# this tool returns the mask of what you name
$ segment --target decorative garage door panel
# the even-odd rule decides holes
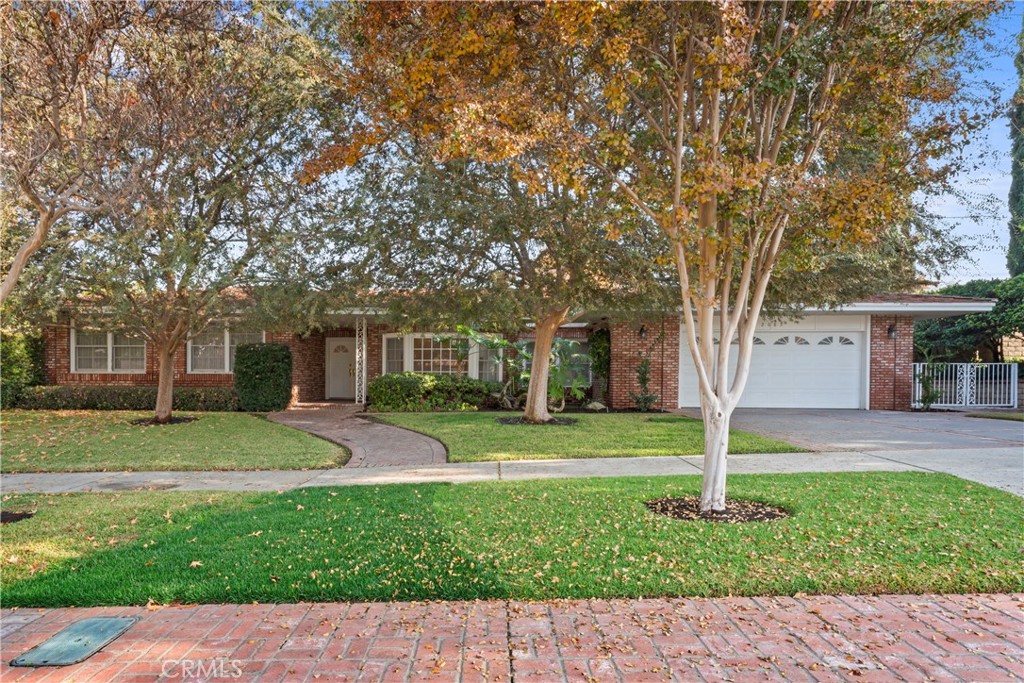
[[[846,408],[857,409],[864,408],[865,332],[843,331],[764,331],[756,334],[749,378],[739,407],[821,408]],[[694,367],[684,337],[680,351],[680,407],[699,407],[699,394]],[[739,347],[734,345],[731,351],[730,380],[735,374],[735,355]]]

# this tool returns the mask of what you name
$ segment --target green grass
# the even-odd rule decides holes
[[[315,469],[341,466],[349,458],[346,450],[327,441],[254,415],[239,413],[177,413],[199,417],[195,422],[160,426],[131,425],[133,419],[151,417],[151,413],[116,411],[4,411],[0,423],[0,435],[3,447],[0,469],[3,473],[86,471]]]
[[[987,412],[983,413],[968,413],[966,417],[994,419],[1003,420],[1024,422],[1024,413],[1020,412]]]
[[[679,521],[650,513],[642,503],[652,498],[699,493],[698,476],[379,486],[309,489],[274,494],[186,492],[6,496],[5,510],[35,510],[35,517],[5,526],[1,540],[4,607],[159,603],[262,602],[508,598],[529,599],[681,595],[702,596],[819,593],[895,593],[1017,591],[1024,589],[1020,534],[1024,518],[1024,499],[947,475],[923,473],[740,475],[730,478],[730,495],[784,505],[794,516],[773,522],[739,525]]]
[[[518,415],[513,413],[391,413],[374,415],[375,419],[426,434],[444,443],[448,450],[450,462],[498,461],[529,459],[594,458],[649,456],[697,455],[704,453],[703,426],[699,420],[677,415],[615,414],[571,414],[579,422],[572,425],[509,425],[498,423],[497,418]],[[730,453],[763,453],[800,452],[804,449],[776,440],[732,429],[730,440]]]

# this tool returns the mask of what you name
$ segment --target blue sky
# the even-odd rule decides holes
[[[960,179],[961,188],[972,193],[993,195],[998,211],[997,215],[975,220],[969,217],[970,209],[953,196],[940,197],[929,204],[929,209],[952,224],[956,233],[965,237],[975,246],[972,255],[975,263],[962,262],[943,280],[943,284],[979,278],[1008,278],[1005,259],[1009,233],[1007,228],[1009,217],[1007,202],[1010,183],[1010,143],[1008,119],[1004,116],[996,120],[971,144],[969,155],[980,166]],[[994,46],[1005,46],[990,53],[988,68],[979,76],[1000,86],[1005,101],[1009,101],[1016,89],[1017,77],[1012,58],[1016,51],[1016,38],[1021,29],[1024,2],[1019,1],[1010,4],[1009,8],[992,19],[991,26],[994,32],[992,42]]]

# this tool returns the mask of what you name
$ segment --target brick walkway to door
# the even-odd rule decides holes
[[[401,428],[375,422],[359,417],[362,407],[349,404],[301,404],[294,408],[269,415],[269,419],[313,434],[347,447],[353,454],[346,466],[350,468],[433,465],[447,462],[447,453],[443,444],[433,438]]]
[[[806,683],[829,681],[941,681],[993,682],[1024,679],[1022,595],[828,596],[747,598],[556,601],[530,603],[507,601],[411,603],[174,606],[149,610],[144,607],[2,611],[0,681],[9,682],[65,681],[115,683],[167,683],[175,681],[301,682],[388,682],[595,683],[784,681]],[[116,641],[82,664],[60,668],[12,668],[6,663],[75,620],[98,615],[139,615],[142,620]],[[193,677],[200,664],[207,675]]]

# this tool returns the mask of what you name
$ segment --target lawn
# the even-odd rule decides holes
[[[395,600],[510,598],[529,599],[681,595],[702,596],[814,593],[899,593],[1017,591],[1024,589],[1019,537],[1024,519],[1024,501],[1010,494],[943,474],[917,473],[738,475],[730,478],[730,495],[780,504],[794,514],[787,520],[741,525],[675,520],[648,512],[642,503],[655,497],[697,494],[701,482],[698,476],[379,486],[307,489],[274,494],[187,492],[5,496],[2,505],[6,511],[35,511],[35,517],[4,526],[1,542],[4,607],[114,604]]]
[[[339,446],[295,429],[271,422],[263,417],[241,413],[180,413],[175,415],[198,417],[194,422],[159,426],[130,424],[134,419],[151,417],[151,413],[116,411],[4,411],[0,423],[0,437],[3,443],[1,468],[3,473],[83,471],[316,469],[341,466],[348,458],[348,452]]]
[[[450,462],[496,461],[504,460],[692,455],[704,454],[702,422],[688,417],[671,415],[629,414],[571,414],[579,422],[571,425],[510,425],[499,423],[498,418],[515,416],[519,413],[390,413],[373,415],[375,419],[423,433],[440,440],[448,449]],[[804,449],[776,440],[732,429],[730,437],[730,453],[761,453],[800,452]]]
[[[983,413],[968,413],[966,417],[993,419],[1003,420],[1024,422],[1024,412],[985,412]]]

